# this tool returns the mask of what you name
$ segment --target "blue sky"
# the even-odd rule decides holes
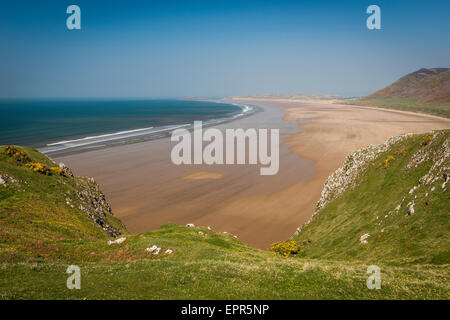
[[[450,67],[450,1],[371,1],[360,0],[336,1],[248,1],[244,0],[180,1],[103,1],[99,0],[41,1],[2,0],[0,8],[0,97],[148,97],[217,96],[259,94],[339,94],[347,96],[365,95],[383,87],[405,74],[423,67]],[[75,3],[81,7],[82,29],[69,31],[66,27],[66,7]],[[373,3],[381,7],[381,30],[367,30],[365,9]]]

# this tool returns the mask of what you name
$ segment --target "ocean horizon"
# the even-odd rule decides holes
[[[168,99],[38,99],[34,100],[0,100],[0,111],[2,115],[0,130],[0,145],[21,145],[33,147],[46,154],[52,155],[86,151],[121,144],[138,142],[166,137],[174,130],[178,128],[191,128],[194,121],[203,121],[205,126],[209,126],[233,120],[252,113],[256,110],[249,106],[211,101],[207,101]]]

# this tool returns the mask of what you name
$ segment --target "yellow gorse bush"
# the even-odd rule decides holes
[[[5,153],[9,156],[13,158],[15,160],[22,163],[26,163],[30,161],[30,159],[27,154],[23,151],[21,151],[17,150],[14,146],[6,146],[5,149]]]
[[[424,146],[428,145],[432,140],[432,136],[428,135],[422,142],[421,145]]]
[[[51,175],[52,172],[51,171],[48,167],[41,163],[27,163],[26,166],[30,168],[35,172],[38,172],[47,175]]]
[[[390,165],[390,161],[391,162],[395,160],[395,157],[391,155],[389,155],[386,159],[378,164],[377,168],[388,169]]]
[[[276,242],[271,245],[270,250],[285,257],[289,257],[292,254],[296,254],[300,251],[300,246],[295,243],[295,241],[291,241],[287,242]]]
[[[50,170],[54,173],[58,175],[62,176],[64,175],[64,171],[59,167],[51,167]]]
[[[9,146],[5,146],[5,153],[10,156],[12,156],[15,152],[19,151],[13,146],[7,145]]]
[[[64,170],[59,167],[51,167],[50,169],[44,164],[36,162],[37,163],[30,163],[31,160],[25,151],[20,151],[13,146],[9,145],[5,147],[5,154],[13,158],[18,162],[25,164],[25,166],[31,168],[34,172],[38,172],[47,175],[52,175],[52,173],[57,175],[64,176]]]

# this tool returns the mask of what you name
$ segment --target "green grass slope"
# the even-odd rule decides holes
[[[450,103],[442,104],[435,104],[423,103],[415,99],[382,98],[375,98],[371,99],[367,98],[362,98],[364,99],[350,100],[344,103],[362,106],[375,107],[405,111],[413,112],[422,113],[439,116],[446,118],[450,118]]]
[[[450,261],[450,225],[449,221],[450,205],[450,181],[450,130],[422,135],[413,135],[394,140],[383,148],[375,147],[363,149],[348,156],[342,171],[329,178],[327,184],[329,192],[322,196],[321,201],[328,204],[316,211],[311,223],[304,226],[299,234],[293,237],[297,241],[311,240],[305,247],[303,256],[310,258],[363,261],[376,264],[382,261],[390,264],[403,265],[407,264],[448,265]],[[361,243],[360,238],[365,234],[370,234],[365,243]],[[358,161],[364,157],[372,159],[360,165]],[[352,171],[359,172],[353,178]],[[384,162],[389,157],[388,166]],[[348,185],[344,188],[342,181]],[[340,180],[340,184],[333,183]]]
[[[19,261],[41,257],[49,259],[58,259],[76,249],[73,245],[73,241],[86,242],[96,239],[110,239],[104,229],[94,224],[93,222],[83,210],[94,213],[91,202],[102,198],[102,194],[93,180],[85,177],[78,177],[62,176],[55,174],[47,175],[36,172],[5,154],[5,147],[0,147],[0,177],[4,183],[0,187],[0,261]],[[16,147],[18,151],[24,151],[30,158],[29,162],[43,164],[49,168],[57,165],[44,155],[33,149],[22,147]],[[104,222],[108,225],[115,227],[119,232],[127,233],[121,222],[108,212],[104,212],[105,217]],[[107,206],[98,206],[98,209],[107,211]]]
[[[0,263],[0,299],[7,299],[278,299],[405,299],[448,298],[448,277],[443,266],[392,266],[381,264],[383,284],[381,290],[369,290],[366,286],[366,272],[368,265],[360,262],[339,262],[311,259],[283,258],[272,253],[247,247],[238,240],[227,234],[212,232],[202,228],[189,228],[169,224],[155,231],[127,237],[126,242],[108,247],[104,241],[93,241],[88,248],[94,252],[108,250],[113,260],[103,258],[89,261],[81,254],[75,257],[53,261],[38,259],[20,263]],[[66,289],[66,268],[73,263],[81,268],[81,290]],[[146,252],[145,248],[153,245],[160,246],[164,252],[168,247],[173,250],[173,254],[161,254],[156,256]],[[199,230],[207,235],[198,235]]]
[[[393,224],[386,228],[381,248],[376,248],[373,242],[378,227],[372,227],[371,220],[379,209],[375,202],[385,198],[378,198],[379,185],[402,184],[394,181],[398,176],[388,176],[401,167],[399,158],[391,162],[389,169],[373,169],[370,164],[367,170],[360,173],[362,182],[337,196],[334,189],[324,197],[324,207],[295,239],[302,244],[300,254],[287,258],[268,252],[248,247],[230,234],[216,232],[200,227],[185,227],[169,224],[153,231],[132,235],[109,213],[105,211],[105,221],[119,231],[126,240],[119,244],[107,245],[113,238],[93,221],[85,209],[93,199],[102,197],[90,179],[55,175],[47,176],[33,171],[4,154],[4,148],[0,146],[0,175],[4,182],[0,187],[0,299],[381,299],[448,299],[448,266],[444,249],[448,247],[446,230],[448,223],[443,213],[448,205],[448,198],[442,198],[441,181],[436,181],[436,192],[429,195],[430,205],[417,201],[415,213],[404,223],[397,222],[397,228],[405,228],[402,234],[406,237],[412,232],[418,248],[411,246],[405,254],[402,237],[394,244]],[[437,147],[449,133],[439,134],[427,147],[418,147],[424,136],[413,136],[404,141],[409,149],[404,156],[404,161],[418,150],[430,150]],[[366,285],[368,265],[376,263],[382,270],[382,289],[370,291]],[[81,290],[69,290],[66,286],[68,265],[78,265],[81,270]],[[33,162],[40,162],[52,167],[52,161],[32,149],[20,148],[27,152]],[[430,222],[422,227],[431,230],[420,230],[422,221],[417,220],[413,225],[406,223],[426,213],[430,216]],[[419,175],[428,169],[421,167],[413,170],[407,181],[412,184]],[[371,232],[367,245],[360,244],[357,238],[364,232]],[[371,171],[378,177],[369,188],[366,180]],[[145,250],[155,245],[161,248],[160,254],[156,255]],[[356,192],[360,187],[362,193],[355,200],[346,192]],[[392,204],[397,204],[398,197],[387,193]],[[389,249],[385,259],[378,259],[384,248]],[[357,208],[358,213],[350,218],[350,208]],[[343,222],[339,217],[340,211],[348,222]],[[394,190],[401,196],[406,186],[401,190]],[[399,218],[405,215],[403,205]],[[341,250],[354,252],[347,255]],[[338,214],[333,208],[341,208]],[[373,247],[376,253],[368,252]],[[168,248],[174,252],[165,253]]]

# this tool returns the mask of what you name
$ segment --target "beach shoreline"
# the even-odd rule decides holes
[[[245,244],[267,250],[271,243],[289,238],[301,224],[307,221],[313,213],[324,184],[329,175],[340,166],[349,153],[364,146],[381,143],[394,135],[410,132],[417,133],[439,129],[450,128],[450,120],[425,115],[396,112],[389,110],[328,103],[248,100],[244,103],[251,103],[266,109],[258,116],[254,116],[224,124],[228,127],[276,125],[285,125],[280,154],[280,173],[272,177],[260,177],[257,168],[250,166],[208,166],[204,165],[174,166],[168,157],[171,146],[167,138],[55,158],[71,167],[77,175],[93,176],[105,192],[116,216],[122,220],[131,232],[149,231],[169,222],[181,224],[192,223],[196,225],[208,226],[217,231],[224,231],[237,235]]]

